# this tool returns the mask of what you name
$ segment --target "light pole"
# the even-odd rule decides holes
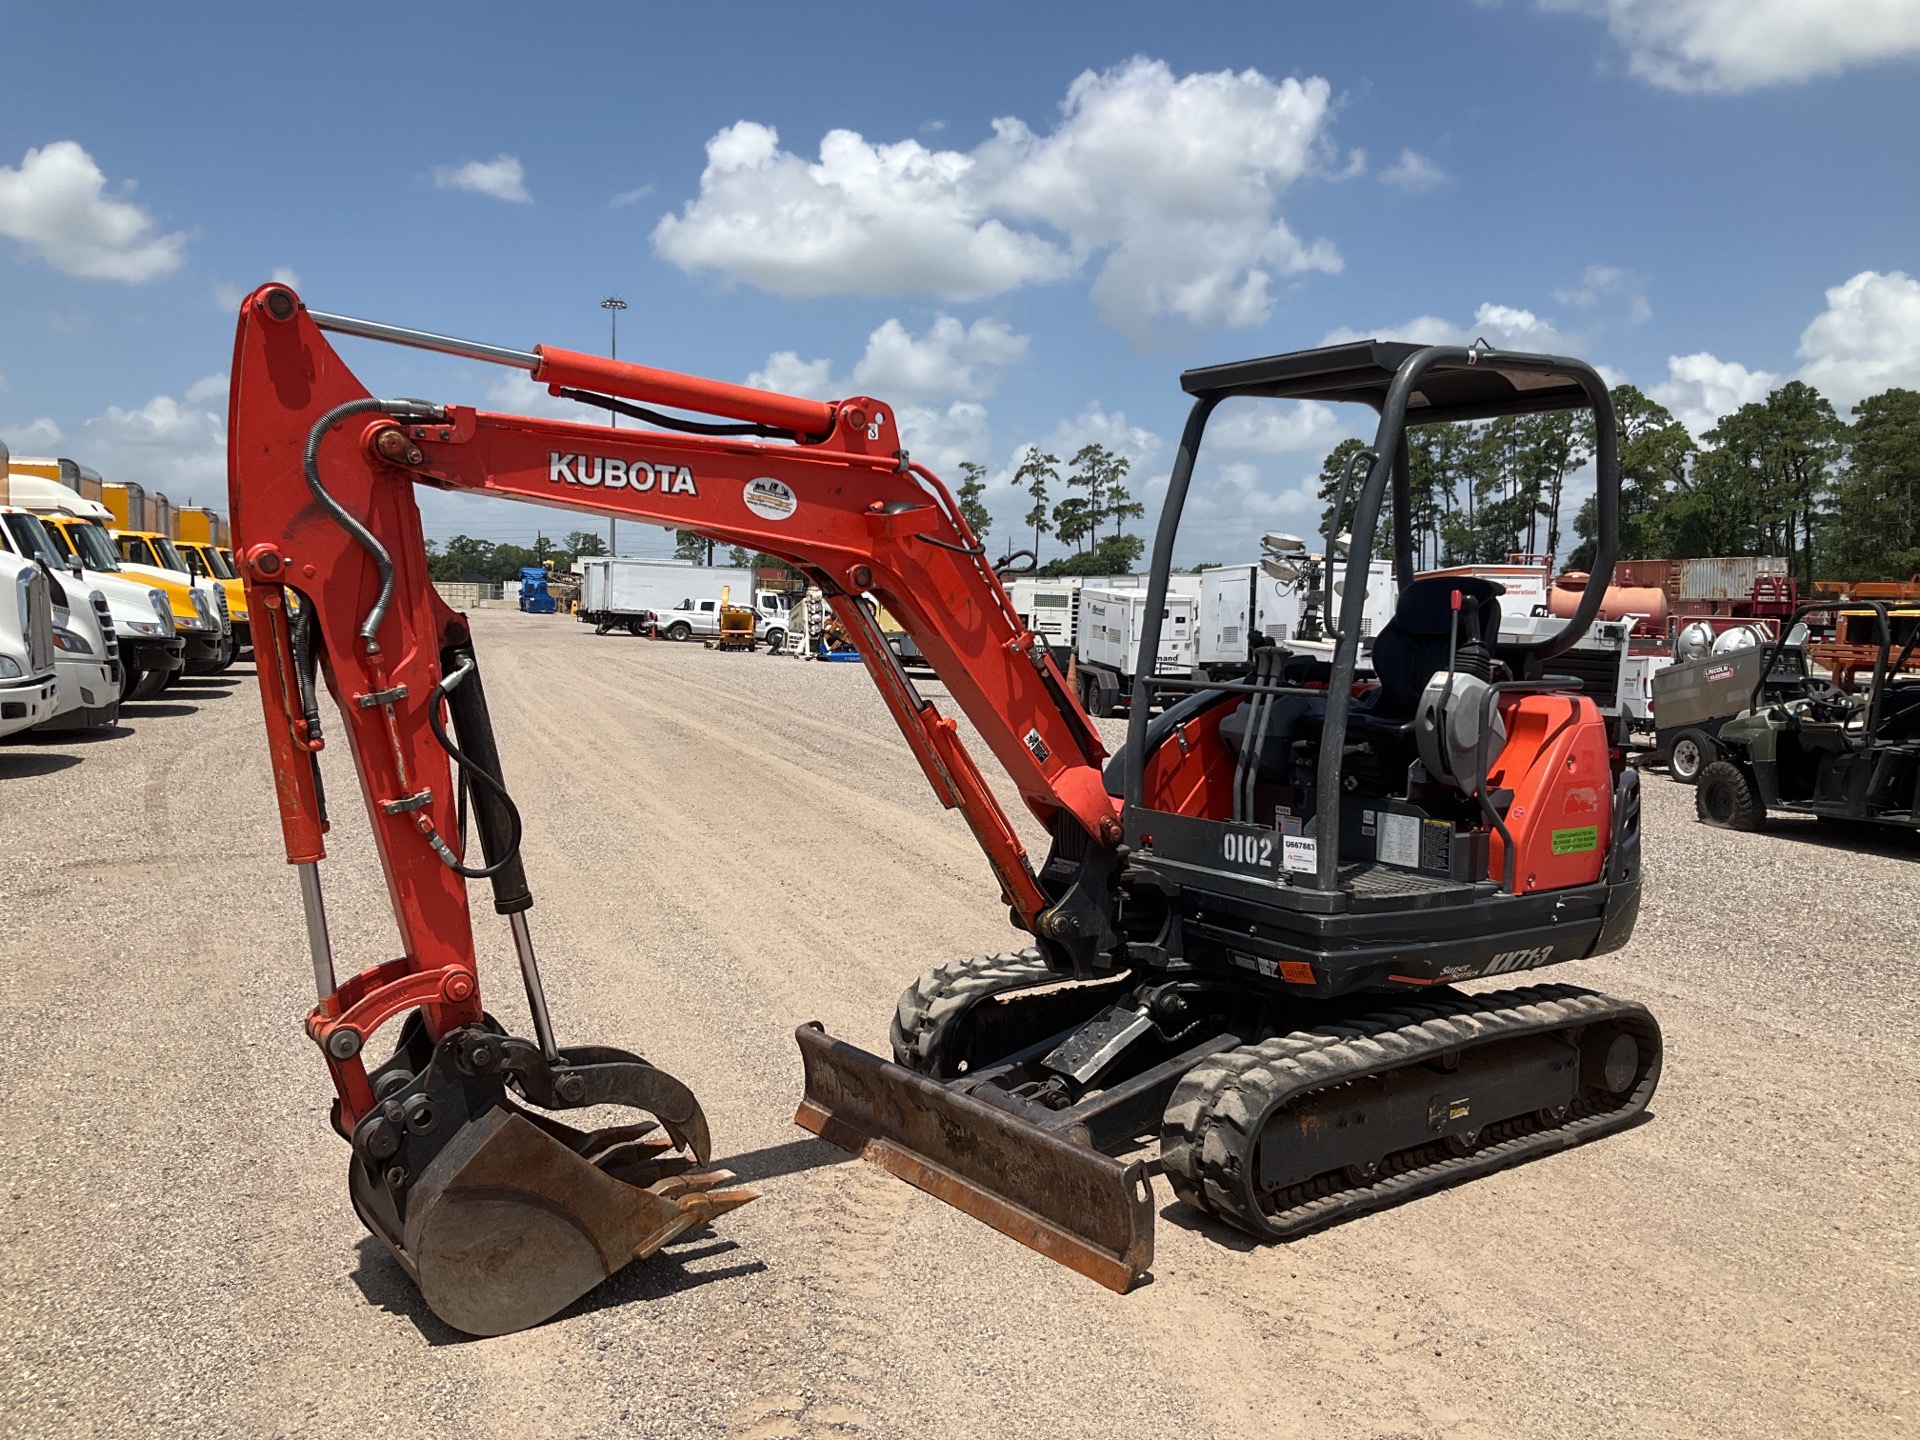
[[[617,360],[617,314],[628,307],[625,301],[615,296],[608,296],[600,302],[601,308],[608,310],[610,322],[610,358]],[[609,517],[609,555],[617,555],[617,520]],[[617,428],[618,413],[610,409],[609,414],[610,426]]]

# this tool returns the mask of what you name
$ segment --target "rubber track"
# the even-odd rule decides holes
[[[974,1006],[996,995],[1060,982],[1062,978],[1050,970],[1036,948],[957,960],[926,972],[901,995],[889,1033],[895,1062],[914,1071],[939,1078],[945,1058],[943,1040]]]
[[[1215,1056],[1183,1076],[1165,1112],[1160,1156],[1178,1198],[1267,1241],[1285,1239],[1604,1135],[1633,1122],[1650,1101],[1662,1067],[1658,1026],[1644,1007],[1572,986],[1544,985],[1519,990],[1437,997],[1311,1031],[1301,1031]],[[1609,1021],[1624,1022],[1642,1044],[1642,1074],[1625,1098],[1578,1098],[1565,1121],[1548,1129],[1528,1117],[1487,1127],[1477,1150],[1456,1156],[1440,1141],[1388,1156],[1376,1181],[1355,1185],[1338,1172],[1317,1177],[1261,1201],[1255,1189],[1257,1143],[1268,1117],[1280,1106],[1307,1093],[1496,1041]]]

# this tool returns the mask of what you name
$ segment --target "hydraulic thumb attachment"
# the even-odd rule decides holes
[[[726,1187],[729,1171],[693,1172],[710,1158],[710,1142],[701,1108],[684,1085],[632,1053],[605,1047],[564,1048],[554,1062],[490,1022],[458,1028],[432,1043],[416,1010],[403,1027],[400,1049],[371,1079],[385,1100],[353,1129],[350,1192],[356,1213],[393,1253],[439,1318],[470,1335],[495,1335],[537,1325],[634,1260],[651,1254],[679,1235],[755,1198],[750,1191]],[[584,1133],[527,1106],[525,1100],[550,1111],[623,1104],[659,1118]]]

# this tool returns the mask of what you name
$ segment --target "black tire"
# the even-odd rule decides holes
[[[784,647],[786,639],[786,631],[779,629],[773,629],[768,631],[765,642],[768,654],[779,654]]]
[[[690,639],[692,634],[690,625],[686,622],[676,622],[669,627],[666,633],[666,639],[678,642],[684,642]]]
[[[647,626],[641,617],[634,617],[627,620],[626,625],[627,630],[632,636],[641,637],[645,635]]]
[[[1120,696],[1119,685],[1102,676],[1095,676],[1095,697],[1092,712],[1097,718],[1120,718],[1125,712]]]
[[[215,674],[224,673],[237,661],[239,646],[230,636],[226,639],[221,658],[212,664],[211,673]]]
[[[1751,832],[1761,830],[1767,813],[1756,795],[1747,775],[1736,765],[1728,761],[1714,761],[1701,770],[1696,787],[1696,815],[1701,822],[1715,828]]]
[[[1668,766],[1671,777],[1684,784],[1696,784],[1703,770],[1718,759],[1718,750],[1712,739],[1700,731],[1690,729],[1681,732],[1676,736],[1669,751]]]
[[[149,673],[123,658],[122,663],[123,674],[120,692],[120,699],[123,703],[136,697],[135,691]]]

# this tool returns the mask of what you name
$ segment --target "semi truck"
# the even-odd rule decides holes
[[[48,579],[39,565],[9,551],[0,551],[0,737],[25,730],[52,718],[58,697],[53,610]]]
[[[88,509],[104,512],[104,507],[79,490],[45,477],[49,468],[84,485],[90,472],[70,461],[8,460],[0,444],[0,503],[12,503],[39,516],[58,556],[60,569],[105,599],[119,650],[122,700],[154,698],[184,666],[185,641],[176,633],[173,607],[166,590],[124,571],[106,530],[87,518]]]
[[[87,585],[78,566],[68,572],[38,517],[19,507],[0,503],[0,552],[41,570],[51,610],[56,685],[55,706],[35,727],[44,730],[81,729],[112,725],[118,717],[123,678],[114,631],[104,595]]]

